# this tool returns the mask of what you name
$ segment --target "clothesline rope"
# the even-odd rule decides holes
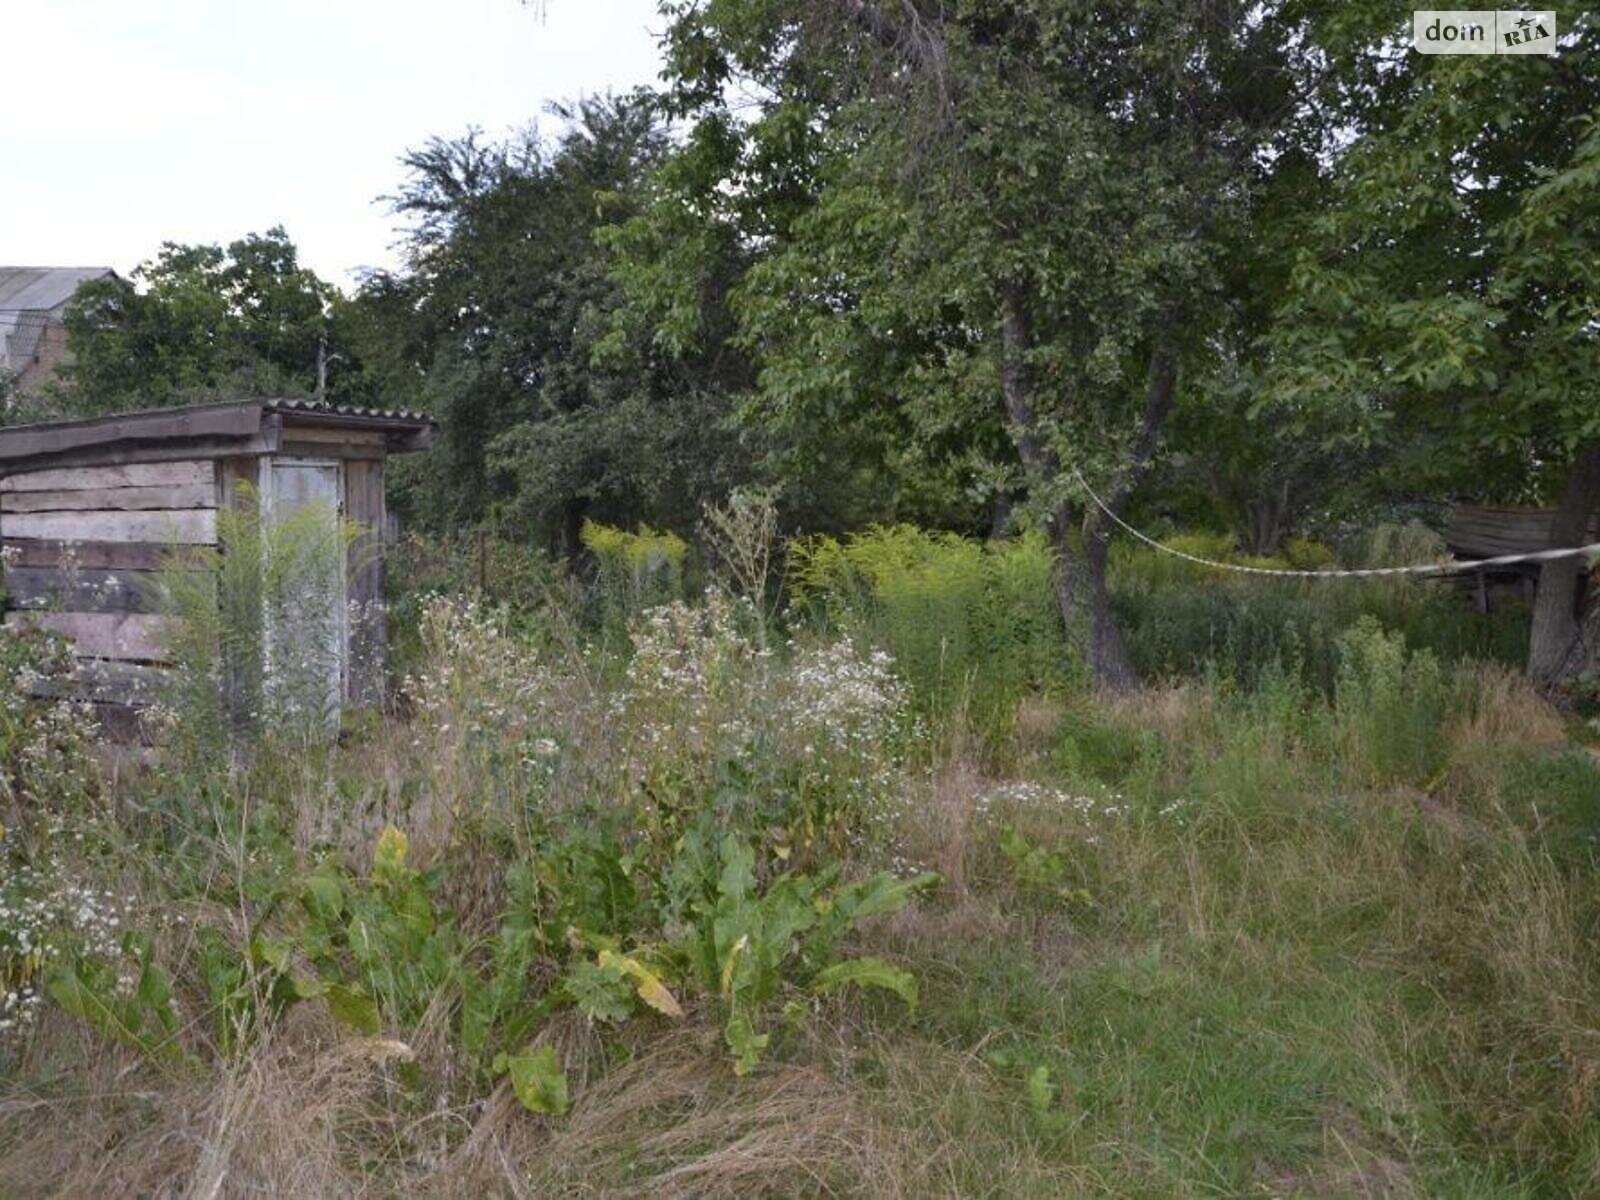
[[[1094,504],[1122,530],[1158,551],[1205,567],[1253,575],[1320,579],[1409,575],[1426,576],[1459,574],[1471,571],[1530,562],[1543,562],[1587,555],[1600,556],[1600,542],[1574,547],[1500,556],[1487,559],[1378,568],[1313,570],[1256,567],[1205,558],[1165,545],[1129,524],[1114,512],[1088,484],[1080,472],[1074,469],[1074,476]]]

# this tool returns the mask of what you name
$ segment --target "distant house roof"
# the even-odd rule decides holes
[[[61,268],[0,266],[0,367],[18,371],[32,359],[45,328],[53,320],[59,320],[59,314],[82,282],[114,274],[109,267],[71,267]]]

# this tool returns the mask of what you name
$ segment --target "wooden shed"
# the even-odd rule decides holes
[[[425,449],[436,435],[436,423],[421,413],[353,408],[299,400],[248,400],[0,428],[0,544],[4,547],[6,627],[32,621],[69,637],[78,666],[75,680],[51,684],[94,702],[109,726],[125,729],[138,723],[128,711],[149,697],[167,654],[169,618],[152,611],[150,583],[177,546],[219,546],[218,509],[258,504],[272,513],[289,513],[314,503],[354,524],[358,531],[335,585],[350,603],[380,612],[379,620],[341,623],[329,699],[362,703],[380,696],[385,631],[381,619],[383,567],[378,547],[386,527],[384,469],[387,455]]]
[[[1551,509],[1459,505],[1454,509],[1444,538],[1455,558],[1471,561],[1535,552],[1556,547],[1552,532],[1556,513]],[[1540,569],[1539,562],[1507,565],[1459,577],[1473,588],[1475,604],[1481,612],[1490,610],[1495,595],[1519,595],[1532,602]],[[1585,542],[1600,542],[1600,517],[1590,523]]]

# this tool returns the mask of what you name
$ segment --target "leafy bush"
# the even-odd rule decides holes
[[[975,727],[993,742],[1009,728],[1018,698],[1026,690],[1056,691],[1081,680],[1081,669],[1064,636],[1054,592],[1054,560],[1042,537],[1032,533],[1013,540],[985,543],[905,526],[879,527],[839,540],[823,536],[790,543],[788,576],[798,608],[826,624],[889,650],[910,685],[919,711],[942,721],[964,708]]]
[[[1444,664],[1474,658],[1519,665],[1526,651],[1527,609],[1509,604],[1489,615],[1471,614],[1450,584],[1436,580],[1384,581],[1266,579],[1232,575],[1182,586],[1135,587],[1120,573],[1113,578],[1113,603],[1138,670],[1147,679],[1216,673],[1249,686],[1277,665],[1298,671],[1318,687],[1331,691],[1339,673],[1339,638],[1365,616],[1403,635],[1410,645],[1431,650]]]
[[[634,533],[586,519],[580,533],[582,543],[597,562],[599,606],[605,628],[615,631],[623,629],[632,617],[647,608],[682,597],[687,544],[674,533],[655,530],[641,524]]]
[[[1338,737],[1342,740],[1341,760],[1368,775],[1366,782],[1424,782],[1441,768],[1446,745],[1445,732],[1450,698],[1447,683],[1434,656],[1426,649],[1409,653],[1403,635],[1386,633],[1374,618],[1363,617],[1339,639],[1340,660],[1333,705]]]

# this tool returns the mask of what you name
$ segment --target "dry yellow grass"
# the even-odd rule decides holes
[[[1476,746],[1517,747],[1528,749],[1563,747],[1568,740],[1565,722],[1555,708],[1524,675],[1495,664],[1476,664],[1468,676],[1468,706],[1452,730],[1452,738],[1458,750],[1466,751]]]

